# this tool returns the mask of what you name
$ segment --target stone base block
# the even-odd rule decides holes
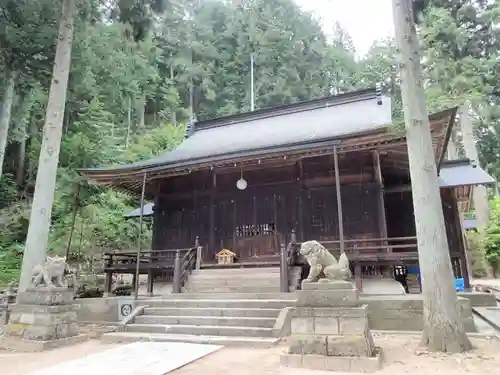
[[[0,348],[20,352],[38,352],[76,344],[86,341],[88,339],[87,335],[77,335],[75,336],[53,340],[44,341],[30,340],[23,339],[18,337],[8,336],[0,338]]]
[[[363,357],[369,357],[373,356],[375,349],[374,343],[370,331],[365,335],[335,336],[325,336],[297,335],[291,336],[288,340],[289,345],[288,350],[288,354],[295,354],[308,355],[313,354],[317,355],[330,356]]]
[[[358,372],[362,372],[369,373],[378,371],[382,368],[383,358],[381,348],[376,348],[374,357],[346,357],[334,356],[312,355],[290,354],[282,354],[280,358],[281,365],[286,367],[303,368],[314,370],[327,371]]]
[[[355,306],[359,304],[359,292],[351,282],[343,281],[331,281],[327,282],[302,282],[302,290],[297,292],[297,299],[296,306],[321,307],[326,307]]]
[[[78,328],[77,313],[78,305],[56,305],[52,306],[44,305],[24,305],[16,304],[11,307],[11,312],[9,322],[5,328],[6,335],[28,340],[43,341],[47,341],[61,339],[78,335]]]
[[[18,304],[31,305],[63,305],[72,303],[74,299],[74,292],[71,288],[49,287],[37,287],[35,288],[29,288],[24,292],[19,293],[16,301]]]
[[[291,321],[291,331],[292,335],[297,334],[335,335],[357,335],[364,334],[368,329],[367,309],[365,305],[357,307],[333,307],[327,308],[311,307],[298,307],[293,310]]]

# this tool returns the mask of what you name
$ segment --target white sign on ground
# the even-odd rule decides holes
[[[222,346],[181,343],[138,342],[101,352],[46,368],[31,373],[28,375],[87,375],[91,374],[122,375],[165,375],[172,371],[209,354],[223,347]]]

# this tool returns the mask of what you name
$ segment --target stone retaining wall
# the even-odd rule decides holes
[[[369,328],[373,330],[408,331],[421,331],[423,327],[423,301],[421,295],[405,295],[401,296],[364,296],[360,298],[360,302],[368,304],[368,314]],[[467,332],[476,332],[477,330],[474,324],[472,313],[472,309],[470,300],[462,297],[458,297],[459,313],[463,320]]]
[[[118,302],[122,297],[103,297],[101,298],[85,298],[76,300],[80,307],[79,311],[77,313],[77,318],[79,322],[100,322],[118,323]]]

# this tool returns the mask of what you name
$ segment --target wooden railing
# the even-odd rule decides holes
[[[181,293],[182,288],[188,279],[189,276],[194,269],[199,269],[201,264],[201,256],[203,247],[200,246],[198,236],[195,242],[195,247],[190,249],[181,257],[180,251],[177,251],[175,255],[174,267],[173,286],[172,293]]]

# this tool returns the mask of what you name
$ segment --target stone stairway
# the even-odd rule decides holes
[[[142,315],[136,317],[133,323],[125,326],[124,331],[105,334],[102,339],[106,342],[155,341],[168,341],[217,344],[222,345],[271,346],[279,340],[273,330],[279,313],[284,307],[294,305],[295,295],[291,293],[279,293],[279,270],[272,268],[243,268],[241,269],[213,269],[194,271],[182,294],[173,294],[160,298],[140,300],[140,305],[146,306]]]

